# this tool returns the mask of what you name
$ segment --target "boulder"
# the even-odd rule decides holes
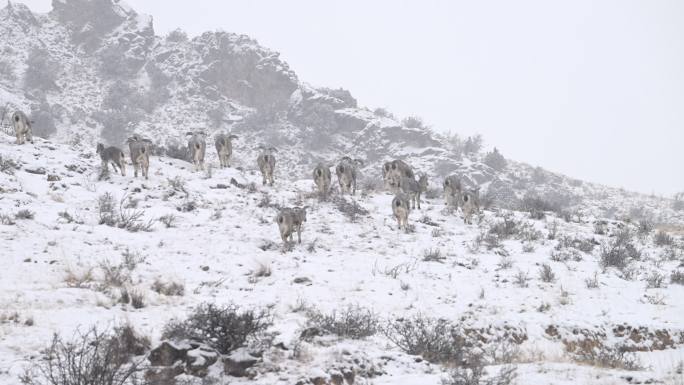
[[[173,366],[176,362],[181,361],[185,363],[187,360],[188,351],[192,348],[188,343],[177,343],[169,341],[163,341],[159,346],[151,350],[148,359],[152,366],[165,366],[163,367]]]
[[[259,359],[248,352],[247,349],[241,348],[231,353],[230,355],[224,356],[223,361],[225,374],[237,377],[244,377],[248,375],[247,370],[259,362]]]

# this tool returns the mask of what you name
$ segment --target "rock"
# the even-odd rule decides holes
[[[62,179],[57,175],[53,174],[48,174],[47,179],[48,182],[52,182],[59,181]]]
[[[330,376],[331,382],[333,385],[342,385],[344,380],[344,378],[342,374],[338,372],[334,373],[333,372]]]
[[[306,284],[308,285],[312,283],[311,279],[310,279],[306,277],[297,277],[292,281],[296,284]]]
[[[310,327],[303,330],[300,335],[300,339],[307,341],[309,341],[313,338],[319,336],[321,336],[323,333],[319,328],[315,327]]]
[[[26,168],[25,171],[32,174],[43,175],[47,174],[46,173],[46,170],[42,167],[41,167],[34,169],[30,169]]]
[[[148,359],[152,366],[172,366],[179,361],[186,362],[187,358],[187,354],[191,347],[188,343],[175,343],[168,341],[164,341],[150,352]]]
[[[256,364],[259,360],[259,359],[250,354],[245,348],[241,348],[236,350],[229,355],[223,357],[224,373],[236,377],[244,377],[248,375],[247,370]]]
[[[187,372],[192,375],[199,377],[205,377],[208,373],[208,368],[217,362],[219,357],[219,353],[207,346],[202,345],[187,352]]]
[[[176,383],[175,377],[184,373],[185,369],[183,363],[179,362],[173,366],[163,367],[150,367],[145,373],[145,379],[147,384],[152,385],[175,385]]]

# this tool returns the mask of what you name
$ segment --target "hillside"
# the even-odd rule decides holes
[[[212,384],[440,384],[453,367],[486,368],[489,378],[515,367],[518,384],[568,384],[683,383],[682,358],[684,339],[684,213],[673,199],[649,196],[584,182],[511,160],[498,170],[486,165],[483,152],[463,153],[462,143],[386,113],[362,108],[348,91],[308,86],[274,53],[247,36],[212,31],[190,39],[179,30],[165,37],[155,35],[151,19],[117,1],[56,0],[50,14],[36,14],[15,1],[1,10],[0,103],[31,112],[39,137],[33,145],[16,146],[11,136],[0,136],[0,234],[4,266],[0,274],[0,384],[15,385],[27,368],[40,368],[55,333],[68,340],[95,325],[104,330],[127,325],[150,341],[132,355],[149,365],[163,340],[171,339],[180,351],[186,342],[168,337],[169,322],[184,320],[202,304],[234,305],[268,313],[267,327],[227,353],[210,344],[184,349],[180,366],[156,364],[144,371],[157,383]],[[410,213],[411,232],[399,232],[390,207],[392,195],[381,186],[381,162],[396,158],[406,159],[416,170],[429,174],[430,188],[421,208]],[[94,144],[100,140],[118,146],[134,131],[155,140],[149,181],[118,174],[102,178]],[[319,160],[332,163],[345,154],[365,160],[357,197],[341,196],[336,188],[328,201],[313,194],[312,169]],[[206,172],[197,172],[172,149],[184,143],[186,130],[235,132],[233,168],[221,170],[210,139]],[[469,185],[480,187],[486,207],[474,225],[465,225],[459,213],[445,207],[441,192],[442,179],[456,173]],[[281,206],[309,206],[301,244],[283,248],[273,219]],[[279,147],[275,186],[262,186],[256,163],[256,147],[262,143]]]

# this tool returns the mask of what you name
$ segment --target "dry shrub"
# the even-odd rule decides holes
[[[69,340],[65,340],[59,334],[55,334],[45,353],[45,359],[28,369],[21,379],[22,383],[29,385],[122,385],[136,382],[137,374],[142,370],[141,365],[144,359],[135,360],[134,356],[141,354],[149,347],[149,341],[140,338],[128,327],[119,328],[111,332],[101,332],[94,327],[84,333],[78,332]]]
[[[156,279],[151,288],[151,289],[159,294],[167,296],[183,296],[185,293],[185,287],[183,283],[173,281],[169,281],[165,282],[159,279]]]
[[[313,327],[327,334],[333,334],[343,338],[360,339],[374,335],[378,331],[379,321],[378,317],[372,310],[358,306],[350,305],[341,311],[334,311],[326,315],[315,309],[310,309],[307,311],[309,327]]]
[[[198,306],[185,321],[171,321],[164,328],[162,337],[166,339],[179,340],[187,339],[202,342],[214,348],[222,354],[227,354],[236,349],[243,346],[251,340],[258,339],[268,327],[272,324],[270,312],[266,309],[248,309],[244,310],[233,304],[223,306],[207,303]]]

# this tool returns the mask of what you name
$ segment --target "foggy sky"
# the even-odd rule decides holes
[[[483,134],[487,146],[497,146],[505,156],[582,179],[648,193],[669,194],[684,190],[684,6],[683,0],[635,0],[550,2],[546,1],[408,1],[386,0],[363,1],[199,0],[187,1],[127,0],[137,11],[153,15],[158,35],[180,27],[192,35],[215,29],[247,34],[280,53],[303,80],[317,86],[348,88],[363,106],[387,108],[399,116],[418,115],[440,132],[452,131],[462,135]],[[38,11],[50,10],[50,0],[27,0],[27,5]]]

